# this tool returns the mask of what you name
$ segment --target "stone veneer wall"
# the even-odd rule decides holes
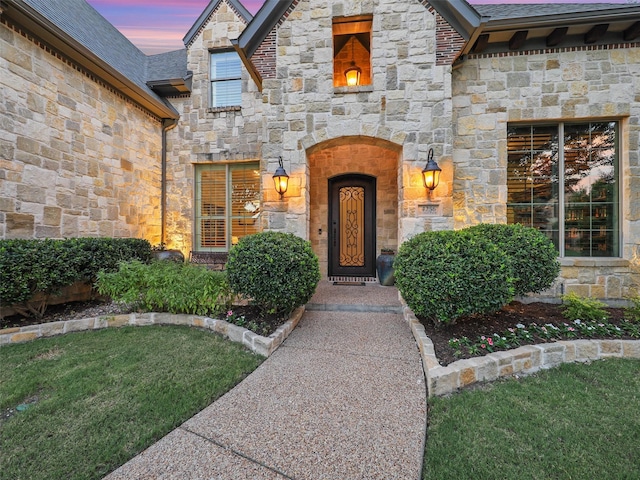
[[[267,187],[265,191],[265,226],[270,229],[290,232],[310,239],[310,171],[306,152],[325,141],[346,137],[368,137],[390,142],[399,149],[398,242],[425,230],[453,228],[451,192],[452,169],[451,158],[451,66],[436,66],[436,16],[419,2],[367,1],[348,0],[331,2],[308,0],[299,3],[276,30],[276,78],[263,80],[266,134],[262,150],[265,166],[264,186],[277,166],[278,157],[282,156],[293,185],[282,203]],[[333,88],[333,67],[332,17],[373,15],[371,54],[372,86]],[[421,174],[430,146],[435,149],[438,162],[443,169],[442,181],[433,196],[441,202],[427,213],[421,207],[426,201],[426,192],[422,183]],[[365,158],[353,158],[348,167],[353,174],[363,171],[368,164]]]
[[[0,85],[0,238],[53,238],[87,236],[142,237],[156,244],[160,239],[160,178],[161,122],[137,106],[26,34],[22,33],[3,22],[0,26],[0,47],[2,51]]]
[[[640,47],[627,44],[622,46],[572,48],[567,50],[522,52],[496,55],[471,55],[453,75],[454,159],[454,226],[458,228],[483,222],[506,223],[507,179],[507,122],[620,119],[622,135],[620,165],[622,212],[621,225],[623,236],[622,259],[562,259],[563,269],[555,288],[546,294],[556,295],[575,290],[578,294],[610,299],[618,299],[638,291],[640,283],[640,153],[638,148],[640,133]]]
[[[193,233],[195,164],[227,163],[235,161],[260,160],[263,132],[261,112],[261,95],[246,69],[242,66],[242,107],[210,108],[209,98],[210,92],[210,51],[217,49],[228,49],[232,47],[229,39],[237,38],[246,26],[244,20],[225,2],[221,2],[217,9],[213,12],[205,26],[188,47],[188,67],[193,73],[192,95],[168,99],[180,113],[179,125],[168,132],[167,141],[168,158],[166,243],[171,248],[180,249],[186,256],[193,248]]]
[[[361,166],[360,173],[376,177],[376,237],[377,253],[383,248],[397,249],[398,203],[398,150],[363,143],[361,139],[351,138],[346,145],[329,146],[314,151],[308,155],[310,174],[310,240],[313,250],[319,257],[321,274],[326,277],[328,270],[328,241],[330,233],[328,222],[328,179],[337,175],[350,173],[354,157],[366,160],[366,164]]]

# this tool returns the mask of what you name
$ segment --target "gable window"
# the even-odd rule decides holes
[[[368,85],[372,84],[371,65],[371,42],[372,16],[367,16],[333,18],[333,33],[334,87]]]
[[[261,211],[260,194],[260,176],[258,163],[246,163],[242,164],[212,165],[196,165],[196,180],[195,251],[225,252],[243,236],[257,233]]]
[[[606,122],[562,123],[554,125],[509,125],[508,130],[508,196],[507,211],[508,223],[519,223],[536,228],[547,235],[554,243],[563,257],[616,257],[620,255],[619,198],[619,123]]]
[[[211,89],[210,106],[213,108],[219,108],[237,106],[241,106],[241,60],[235,51],[217,51],[211,53],[211,69],[210,73]]]

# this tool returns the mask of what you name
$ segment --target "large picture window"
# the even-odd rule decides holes
[[[235,51],[211,52],[211,70],[210,74],[211,86],[211,96],[210,103],[211,107],[216,108],[235,106],[241,106],[241,62],[239,57]]]
[[[619,171],[618,122],[591,122],[586,123],[562,123],[554,125],[509,125],[508,130],[508,198],[507,209],[508,223],[519,223],[536,228],[551,238],[563,257],[619,257],[620,232],[619,225]]]
[[[197,165],[196,170],[196,180],[195,251],[225,252],[242,237],[258,231],[261,210],[260,197],[260,176],[257,163],[213,165]]]

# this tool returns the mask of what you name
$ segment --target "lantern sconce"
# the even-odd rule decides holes
[[[289,177],[283,167],[283,161],[281,155],[279,158],[279,165],[274,174],[273,177],[275,189],[280,196],[281,201],[288,188]]]
[[[346,80],[348,86],[356,86],[360,85],[360,79],[362,70],[356,65],[354,55],[354,46],[356,39],[355,35],[351,37],[352,51],[352,59],[349,68],[346,69],[344,73]]]
[[[430,148],[428,154],[428,159],[426,166],[422,171],[424,186],[428,190],[429,198],[433,190],[438,186],[440,177],[441,169],[438,165],[433,158],[434,153],[432,148]]]

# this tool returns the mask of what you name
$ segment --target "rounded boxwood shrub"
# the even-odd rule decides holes
[[[486,238],[496,244],[501,251],[510,256],[515,280],[514,286],[516,295],[524,295],[528,293],[538,293],[550,287],[560,272],[560,265],[558,261],[558,252],[550,239],[534,228],[524,226],[520,224],[481,224],[465,229],[473,234]]]
[[[514,291],[512,270],[508,257],[502,253],[496,245],[489,240],[465,231],[435,231],[422,233],[405,242],[400,248],[394,263],[396,284],[406,302],[416,315],[430,319],[437,323],[453,323],[460,317],[473,314],[497,311],[512,300]]]
[[[268,231],[244,237],[230,251],[226,268],[232,291],[249,299],[264,313],[286,316],[296,308],[306,303],[314,293],[320,278],[318,259],[308,242],[292,234]]]

